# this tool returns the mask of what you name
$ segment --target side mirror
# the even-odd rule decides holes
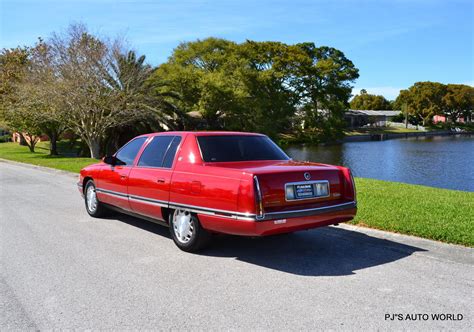
[[[117,158],[113,156],[105,156],[102,161],[107,164],[114,166],[117,164]]]

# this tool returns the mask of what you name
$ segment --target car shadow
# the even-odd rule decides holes
[[[363,233],[335,227],[324,227],[316,229],[288,234],[278,235],[260,238],[249,238],[233,236],[228,236],[217,238],[212,247],[200,254],[219,257],[234,257],[238,260],[280,271],[303,276],[341,276],[354,274],[355,271],[390,263],[409,256],[415,252],[427,250],[396,242],[367,235]]]
[[[143,219],[126,214],[118,212],[113,211],[104,218],[111,220],[116,220],[138,228],[164,237],[168,237],[172,241],[171,237],[169,233],[169,229],[165,226]]]
[[[293,233],[257,238],[223,235],[216,235],[208,248],[196,253],[201,256],[234,258],[241,261],[271,269],[302,276],[342,276],[355,274],[356,271],[389,263],[402,259],[416,252],[422,252],[427,250],[386,239],[382,239],[354,231],[336,227],[325,227],[321,228]],[[142,229],[171,239],[167,228],[138,218],[124,215],[117,215],[113,218]]]

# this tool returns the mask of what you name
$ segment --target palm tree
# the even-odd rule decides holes
[[[128,122],[120,127],[111,129],[107,146],[108,150],[115,150],[126,141],[138,134],[153,131],[160,131],[172,129],[182,129],[185,114],[178,109],[173,102],[178,98],[177,94],[170,92],[161,92],[161,84],[155,80],[151,83],[149,79],[154,70],[150,65],[146,64],[144,55],[137,57],[135,51],[121,52],[117,48],[113,53],[113,59],[111,59],[111,72],[105,75],[107,84],[116,94],[118,103],[124,110],[131,111],[135,116],[134,121]]]

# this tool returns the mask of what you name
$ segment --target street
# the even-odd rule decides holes
[[[132,217],[116,214],[104,219],[93,219],[86,213],[83,200],[77,190],[75,174],[0,161],[1,206],[0,211],[0,330],[22,329],[119,329],[236,330],[393,329],[427,330],[432,329],[469,330],[472,326],[474,291],[474,250],[417,238],[344,225],[258,239],[218,236],[211,247],[198,254],[191,254],[180,251],[170,238],[167,228]],[[457,320],[435,320],[431,314],[452,314]],[[406,315],[428,314],[429,318],[407,319]]]

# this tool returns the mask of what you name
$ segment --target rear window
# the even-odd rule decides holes
[[[206,162],[223,162],[246,161],[269,160],[288,160],[289,158],[275,143],[265,136],[224,135],[218,135],[214,136],[198,136],[197,138],[202,154],[203,160]]]

